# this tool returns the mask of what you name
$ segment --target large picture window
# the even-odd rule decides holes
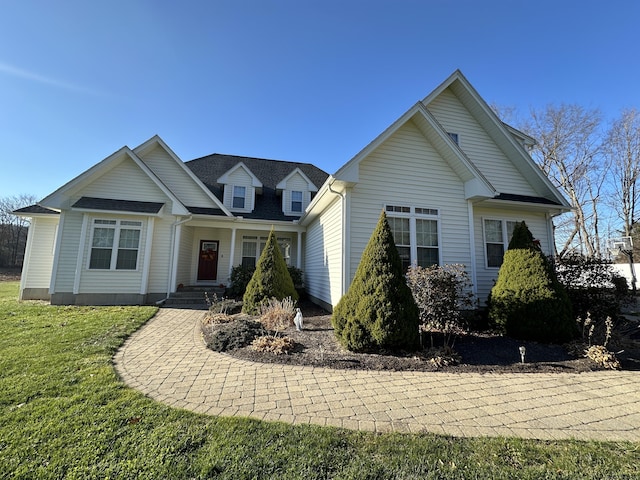
[[[507,248],[517,222],[515,221],[510,221],[494,219],[484,219],[484,236],[485,242],[486,264],[488,268],[498,268],[502,265],[504,254]]]
[[[89,269],[116,270],[136,270],[138,257],[142,222],[138,221],[95,219],[92,226],[90,259],[89,260]]]
[[[386,210],[388,222],[405,271],[412,265],[426,267],[439,264],[439,258],[438,209],[405,206],[387,205]]]

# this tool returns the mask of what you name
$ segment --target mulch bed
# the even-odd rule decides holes
[[[297,331],[292,326],[280,334],[292,337],[298,346],[291,354],[279,355],[255,351],[249,346],[225,352],[236,358],[256,362],[314,366],[341,369],[408,371],[437,371],[455,373],[471,372],[482,373],[576,373],[587,372],[602,369],[588,358],[577,358],[571,355],[564,346],[541,344],[534,342],[525,342],[488,333],[476,332],[458,338],[455,345],[455,351],[462,357],[459,365],[437,366],[429,361],[429,356],[424,352],[370,354],[350,352],[340,346],[336,340],[330,320],[330,314],[314,305],[303,304],[305,330]],[[519,346],[525,346],[526,350],[525,363],[521,363]]]

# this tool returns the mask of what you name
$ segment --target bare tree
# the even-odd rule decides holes
[[[640,180],[640,113],[634,108],[624,110],[619,118],[613,122],[608,132],[606,144],[606,152],[611,164],[610,178],[611,182],[611,207],[617,214],[622,223],[623,234],[630,237],[636,220],[636,214],[640,200],[640,189],[638,184]]]
[[[15,195],[0,198],[0,266],[11,267],[20,266],[25,247],[28,224],[27,220],[12,213],[13,211],[26,206],[33,205],[37,200],[36,196],[28,194]]]
[[[607,164],[603,159],[600,129],[602,118],[600,111],[596,109],[587,110],[578,105],[563,104],[558,106],[551,105],[539,110],[531,109],[531,119],[521,127],[526,133],[537,139],[538,143],[531,154],[545,173],[558,188],[565,193],[574,209],[572,213],[563,215],[556,224],[557,237],[562,243],[562,248],[556,253],[561,256],[576,248],[589,257],[601,256],[600,221],[599,211],[602,201],[603,182],[606,175]]]

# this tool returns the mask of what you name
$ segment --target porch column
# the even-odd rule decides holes
[[[298,232],[297,235],[297,268],[302,269],[302,263],[301,265],[302,259],[302,232]]]
[[[226,280],[230,281],[233,266],[235,251],[236,236],[236,232],[237,228],[236,227],[232,227],[231,238],[230,253],[229,264],[228,279]]]

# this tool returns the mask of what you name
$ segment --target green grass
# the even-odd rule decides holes
[[[325,478],[356,479],[517,478],[638,478],[640,474],[640,444],[618,442],[540,441],[498,438],[460,439],[436,435],[376,434],[310,426],[299,426],[237,418],[209,417],[175,409],[150,400],[119,381],[110,361],[118,346],[156,311],[150,307],[58,307],[35,302],[16,302],[18,283],[0,283],[0,478],[34,479],[141,478],[157,479],[208,478],[231,479],[275,478],[311,480]]]

